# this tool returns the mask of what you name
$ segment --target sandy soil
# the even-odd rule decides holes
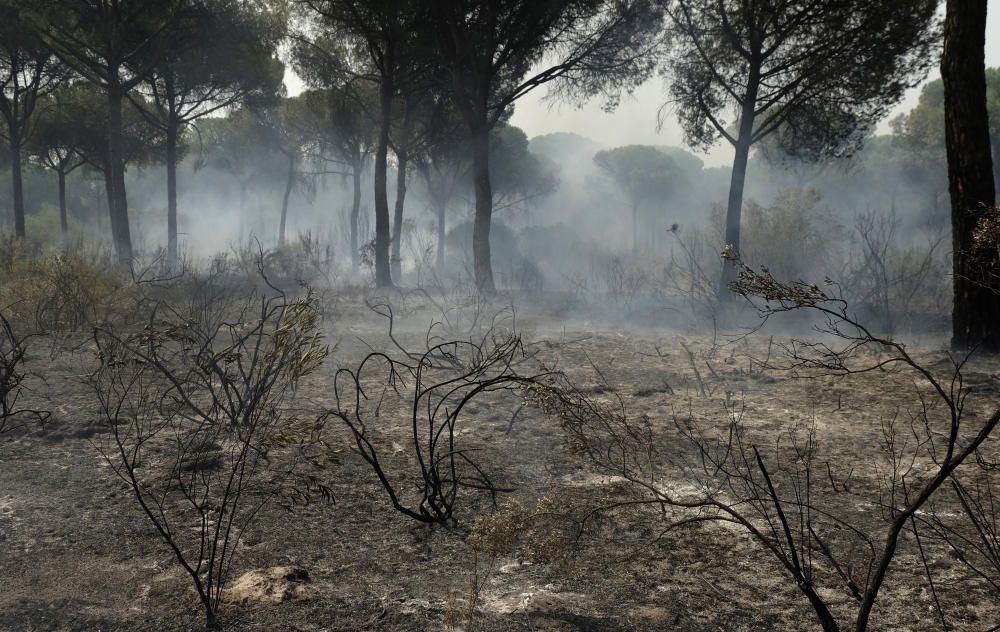
[[[808,604],[772,558],[737,527],[704,523],[660,535],[663,517],[655,511],[620,511],[601,516],[563,555],[547,563],[529,563],[514,554],[490,561],[473,553],[468,533],[476,518],[493,510],[483,495],[463,497],[455,527],[424,526],[392,510],[371,470],[352,449],[345,429],[331,424],[329,441],[341,447],[338,465],[324,476],[336,500],[287,511],[270,504],[246,535],[232,574],[232,592],[222,614],[227,630],[285,630],[800,630],[816,628]],[[108,437],[86,378],[97,364],[92,346],[52,354],[41,341],[32,350],[29,369],[37,373],[28,402],[54,411],[49,425],[3,437],[0,450],[0,630],[202,630],[201,613],[189,581],[94,446]],[[914,407],[921,386],[909,374],[878,371],[844,378],[797,378],[779,371],[761,371],[751,358],[765,358],[769,344],[783,340],[764,332],[743,343],[721,338],[713,349],[711,335],[628,323],[552,317],[544,311],[525,309],[519,327],[530,349],[594,396],[607,398],[616,389],[634,417],[646,415],[667,441],[674,416],[686,415],[711,429],[726,423],[726,402],[742,401],[745,423],[762,446],[791,430],[814,428],[823,457],[842,478],[851,473],[852,500],[873,525],[880,519],[872,506],[880,456],[880,420]],[[508,496],[531,508],[544,495],[580,507],[607,497],[620,485],[568,449],[560,423],[528,407],[511,424],[511,416],[524,401],[496,397],[471,406],[464,418],[461,439],[482,450],[483,461],[500,482],[517,490]],[[330,382],[336,366],[353,366],[370,348],[389,348],[383,321],[358,304],[341,304],[326,325],[337,348],[323,369],[299,389],[295,407],[316,411],[331,405]],[[932,630],[941,628],[919,557],[910,542],[903,544],[873,617],[875,630]],[[1000,622],[993,598],[938,551],[934,556],[936,586],[952,630],[986,630]],[[969,401],[971,414],[983,415],[1000,392],[1000,365],[974,361],[965,372],[977,395]],[[390,469],[414,465],[406,450],[406,409],[386,410],[381,439]],[[434,315],[430,307],[410,306],[399,337],[415,344]],[[846,590],[824,592],[845,624],[853,606]],[[919,357],[930,366],[945,366],[931,340]],[[477,612],[469,617],[469,597],[478,585]]]

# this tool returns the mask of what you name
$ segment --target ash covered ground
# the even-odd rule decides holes
[[[394,510],[372,469],[360,458],[346,426],[332,418],[324,428],[336,458],[323,476],[333,499],[287,509],[271,501],[241,537],[222,609],[223,626],[233,630],[802,630],[816,627],[810,606],[776,559],[739,524],[700,520],[667,529],[687,514],[661,505],[623,502],[644,499],[643,490],[587,457],[558,418],[520,391],[487,394],[468,403],[455,435],[502,491],[496,498],[476,490],[461,490],[451,524],[424,525]],[[735,413],[751,442],[780,468],[778,449],[814,436],[817,506],[827,507],[880,539],[886,519],[878,504],[885,498],[885,423],[918,409],[929,388],[909,371],[885,369],[844,376],[780,370],[781,346],[796,335],[763,331],[747,335],[572,317],[539,307],[517,306],[516,327],[531,366],[558,370],[587,398],[622,410],[648,430],[651,444],[665,456],[648,459],[651,484],[682,488],[696,484],[682,457],[692,453],[679,429],[686,424],[711,437],[723,436]],[[11,630],[203,630],[203,617],[190,581],[99,450],[110,439],[88,379],[99,363],[94,344],[83,337],[71,344],[39,338],[31,341],[27,403],[53,411],[49,423],[5,436],[0,458],[0,628]],[[996,603],[983,580],[955,563],[955,554],[925,530],[923,557],[912,537],[903,540],[872,616],[876,630],[940,630],[939,603],[952,630],[980,630],[996,624]],[[337,367],[353,367],[371,351],[399,351],[388,335],[387,322],[358,299],[343,299],[322,321],[333,354],[299,386],[289,405],[306,413],[333,408],[332,381]],[[405,502],[415,497],[410,409],[404,394],[381,401],[373,438]],[[409,349],[424,345],[429,324],[441,320],[441,310],[419,297],[395,296],[394,338]],[[972,361],[963,372],[973,391],[966,415],[975,420],[1000,388],[997,361]],[[856,606],[849,589],[817,558],[815,571],[835,615],[849,621]],[[482,530],[514,512],[522,522],[515,541],[483,546]],[[948,369],[941,341],[930,337],[910,350],[925,367]],[[473,332],[475,314],[454,312],[453,331]],[[931,466],[917,456],[910,480]],[[961,511],[954,501],[946,501],[937,511]],[[484,323],[494,305],[477,306]],[[927,564],[934,572],[933,590],[927,582]]]

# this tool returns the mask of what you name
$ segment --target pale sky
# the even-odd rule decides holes
[[[667,145],[685,146],[674,116],[668,113],[660,132],[656,131],[657,115],[666,98],[666,86],[661,78],[655,77],[639,88],[631,98],[625,98],[613,113],[604,112],[599,101],[590,102],[581,108],[546,100],[546,89],[542,87],[520,99],[516,104],[511,123],[522,128],[528,137],[562,131],[578,133],[610,147],[632,144]],[[988,67],[1000,66],[1000,0],[988,0],[986,62]],[[719,143],[707,154],[699,154],[709,167],[731,164],[732,151],[728,144]],[[888,121],[916,105],[920,90],[918,86],[909,92],[901,103],[880,126],[879,132],[888,131]],[[285,79],[291,94],[301,92],[301,81],[289,72]],[[940,73],[934,68],[927,81],[938,78]]]
[[[657,112],[666,99],[666,86],[660,78],[654,78],[638,89],[632,99],[624,100],[615,112],[609,114],[602,111],[599,102],[592,102],[581,108],[545,101],[545,87],[523,97],[517,102],[511,122],[524,130],[528,137],[560,131],[575,132],[589,137],[605,145],[613,147],[631,144],[668,145],[684,146],[681,132],[673,115],[667,116],[660,132],[656,132]],[[988,67],[1000,66],[1000,0],[988,0],[986,62]],[[699,154],[708,166],[730,165],[732,160],[732,149],[727,143],[719,142],[708,155]],[[881,133],[888,131],[888,121],[913,107],[917,102],[921,89],[917,87],[909,92],[904,100],[880,126]],[[940,78],[936,67],[929,76],[928,81]]]

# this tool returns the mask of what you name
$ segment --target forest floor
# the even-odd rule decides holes
[[[468,536],[476,518],[494,511],[487,495],[462,496],[453,527],[423,525],[393,510],[375,475],[354,450],[346,429],[331,422],[329,442],[338,449],[338,465],[325,475],[335,499],[289,510],[270,503],[244,537],[231,576],[233,588],[221,614],[227,630],[816,630],[811,607],[775,559],[743,530],[726,524],[700,523],[664,532],[667,516],[657,508],[603,512],[553,559],[538,563],[516,553],[493,558],[474,552]],[[0,630],[203,630],[202,616],[190,581],[96,448],[109,437],[87,376],[98,366],[92,343],[54,353],[42,338],[33,340],[27,367],[35,374],[25,403],[53,411],[47,425],[6,435],[0,444]],[[877,505],[884,421],[914,410],[926,388],[906,372],[876,371],[843,377],[797,376],[760,365],[785,338],[764,333],[738,338],[609,320],[557,317],[543,309],[524,309],[518,313],[518,329],[528,348],[544,365],[562,370],[584,393],[613,402],[616,392],[632,418],[646,418],[664,441],[679,441],[674,422],[679,416],[708,428],[723,427],[736,402],[754,443],[772,450],[780,438],[814,431],[824,477],[850,483],[849,500],[878,539],[884,531]],[[593,507],[622,485],[571,449],[559,422],[515,399],[475,401],[463,415],[461,439],[481,451],[480,461],[511,493],[501,495],[533,508],[543,496],[561,507]],[[331,383],[335,368],[353,366],[371,349],[391,349],[383,319],[347,300],[327,319],[328,339],[337,346],[325,365],[298,389],[294,407],[313,412],[332,406]],[[871,620],[877,630],[934,630],[942,628],[921,558],[908,539],[895,559]],[[982,583],[955,571],[947,551],[929,544],[936,591],[951,630],[986,630],[1000,623],[1000,611]],[[379,425],[387,468],[401,471],[415,465],[407,453],[408,411],[401,405],[384,407]],[[967,415],[986,415],[1000,393],[999,362],[974,359],[965,370],[966,383],[976,389]],[[417,345],[436,313],[427,305],[410,307],[395,331],[400,340]],[[833,587],[822,592],[846,628],[854,608],[849,592]],[[245,590],[249,572],[270,570],[287,592]],[[947,358],[933,339],[924,341],[916,356],[929,367],[945,368]],[[664,480],[684,473],[661,471]]]

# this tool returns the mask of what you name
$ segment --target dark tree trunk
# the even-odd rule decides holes
[[[362,161],[359,154],[355,154],[353,162],[353,198],[349,221],[350,242],[352,266],[355,271],[360,267],[360,255],[358,233],[359,216],[362,196],[361,180]]]
[[[398,157],[397,186],[392,231],[392,277],[398,282],[402,280],[401,263],[401,236],[406,190],[406,173],[408,160],[405,154]]]
[[[289,156],[289,162],[285,188],[282,202],[278,241],[280,245],[285,245],[286,241],[286,228],[288,207],[290,198],[294,184],[296,160],[293,156]]]
[[[739,133],[737,139],[728,200],[725,229],[725,246],[731,246],[731,256],[736,259],[740,258],[741,217],[747,169],[754,128],[757,96],[759,88],[760,64],[755,64],[750,70],[747,88],[741,110]],[[721,301],[732,297],[729,286],[737,277],[737,267],[735,259],[723,260],[718,296]]]
[[[954,301],[952,347],[958,349],[978,348],[992,352],[1000,350],[1000,293],[996,277],[1000,272],[996,247],[975,248],[973,233],[980,221],[995,204],[995,190],[986,101],[985,60],[986,0],[947,0],[944,34],[945,38],[941,69],[945,93],[945,130],[952,215]]]
[[[723,261],[721,278],[718,293],[719,299],[727,299],[730,295],[729,285],[737,278],[737,260],[740,256],[741,224],[741,218],[745,184],[750,146],[749,136],[743,137],[741,124],[741,135],[735,147],[735,154],[731,178],[725,225],[725,246],[731,246],[731,258]]]
[[[379,131],[375,154],[374,185],[376,226],[375,245],[375,287],[384,288],[393,286],[391,273],[389,252],[390,244],[390,223],[387,190],[387,161],[390,129],[392,121],[392,103],[394,89],[391,72],[387,71],[383,77],[380,93],[380,110]],[[385,63],[389,69],[392,63],[391,55],[387,54]]]
[[[731,259],[724,260],[722,266],[722,273],[718,290],[718,297],[724,300],[731,296],[729,286],[737,277],[737,264],[735,259],[740,257],[741,214],[750,146],[749,139],[740,138],[735,148],[735,155],[731,179],[725,226],[725,246],[731,246]]]
[[[168,239],[167,254],[167,262],[170,269],[175,269],[178,261],[177,172],[177,146],[179,129],[175,116],[171,112],[168,116],[168,121],[166,129],[166,159],[167,181],[167,199],[168,203],[167,216]]]
[[[840,632],[840,628],[826,604],[820,596],[815,591],[811,584],[805,583],[800,583],[800,588],[812,605],[824,632]]]
[[[475,212],[473,232],[473,250],[475,279],[478,290],[484,295],[494,295],[496,291],[491,265],[490,234],[493,204],[491,182],[489,170],[489,128],[485,108],[483,108],[471,130],[472,136],[472,150],[475,197]]]
[[[10,140],[10,154],[12,178],[12,187],[15,233],[16,239],[24,239],[26,235],[25,218],[25,206],[23,192],[23,183],[21,159],[21,149],[18,130],[10,126],[9,136]]]
[[[995,140],[991,134],[992,144],[992,156],[994,176],[994,185],[995,191],[1000,185],[1000,131],[998,131]]]
[[[221,629],[220,622],[216,610],[211,603],[206,601],[204,604],[206,620],[206,629],[212,630]]]
[[[122,153],[123,124],[122,117],[123,97],[120,86],[112,84],[108,89],[109,118],[108,141],[108,155],[107,176],[109,212],[112,236],[119,262],[125,265],[130,264],[133,258],[124,177],[124,161]],[[116,76],[118,68],[112,68],[111,77]]]
[[[109,206],[109,207],[113,204],[111,200],[113,188],[110,175],[109,170],[104,170],[103,174],[104,178],[106,200]],[[111,228],[112,232],[114,231],[113,225]]]
[[[68,235],[68,220],[66,196],[66,174],[64,170],[58,169],[58,190],[59,202],[60,224],[61,232],[64,238]]]

